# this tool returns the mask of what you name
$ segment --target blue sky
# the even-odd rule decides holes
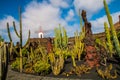
[[[12,36],[15,42],[19,40],[18,39],[15,34],[13,29],[12,22],[15,21],[17,26],[18,32],[19,30],[19,25],[18,20],[19,22],[18,11],[18,7],[21,6],[22,10],[23,31],[23,36],[25,41],[27,38],[29,28],[31,31],[31,38],[37,38],[38,36],[39,35],[36,33],[34,32],[39,31],[41,25],[45,37],[52,36],[54,36],[54,31],[53,33],[54,28],[58,27],[58,24],[60,24],[66,28],[68,36],[74,36],[74,32],[77,30],[81,30],[79,28],[79,19],[78,12],[79,8],[81,10],[83,9],[87,11],[87,15],[88,19],[92,24],[92,29],[93,33],[97,33],[105,31],[104,30],[104,22],[107,21],[103,5],[103,0],[0,0],[0,36],[1,34],[5,41],[9,41],[6,28],[6,23],[9,22]],[[120,0],[106,0],[109,6],[110,11],[113,18],[114,23],[116,23],[119,19],[118,20],[118,15],[120,15],[120,10],[119,3],[120,5]]]

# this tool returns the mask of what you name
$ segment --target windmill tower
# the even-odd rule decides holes
[[[40,27],[40,31],[38,33],[38,38],[44,38],[44,34],[43,33],[41,25]]]

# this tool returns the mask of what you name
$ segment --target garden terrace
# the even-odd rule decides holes
[[[38,43],[36,44],[40,43],[41,46],[46,47],[47,47],[47,44],[48,38],[30,38],[29,43],[29,44],[32,43]],[[105,32],[100,32],[102,33],[93,34],[93,37],[96,38],[101,39],[99,40],[105,41]],[[71,48],[74,44],[75,42],[75,37],[69,37],[68,40],[68,44]],[[114,24],[115,30],[116,28],[117,34],[120,30],[120,20]],[[55,38],[50,38],[53,40]]]

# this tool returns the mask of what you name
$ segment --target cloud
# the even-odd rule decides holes
[[[68,12],[67,17],[65,19],[68,21],[73,21],[74,19],[75,14],[73,9],[70,9]]]
[[[53,30],[56,26],[57,28],[58,24],[66,25],[65,19],[64,21],[61,17],[61,15],[60,8],[52,6],[52,5],[45,2],[41,3],[36,3],[38,2],[34,1],[29,4],[27,6],[25,10],[22,15],[23,15],[23,22],[24,28],[22,28],[26,31],[28,31],[30,29],[32,34],[31,37],[37,37],[37,34],[34,32],[39,31],[40,26],[42,26],[42,30],[44,31],[48,31]]]
[[[59,7],[65,7],[63,8],[67,7],[67,3],[65,3],[65,2],[60,5],[58,8],[58,6],[54,7],[56,6],[53,6],[53,3],[49,3],[45,1],[40,3],[36,1],[34,1],[30,2],[30,3],[26,5],[24,12],[22,12],[22,17],[23,35],[24,41],[27,40],[28,32],[29,28],[31,32],[31,38],[35,38],[38,37],[38,34],[34,32],[39,31],[41,25],[42,27],[43,32],[45,32],[45,37],[51,36],[55,35],[53,34],[54,32],[54,28],[58,27],[58,24],[62,24],[61,25],[66,27],[67,25],[68,27],[68,24],[65,19],[64,20],[61,16],[61,8]],[[14,42],[17,42],[18,40],[18,38],[15,33],[13,29],[13,25],[12,22],[15,21],[16,23],[17,30],[19,31],[19,26],[18,22],[14,17],[10,16],[6,16],[5,18],[0,20],[0,34],[1,34],[5,36],[7,37],[3,37],[8,41],[9,41],[8,36],[6,32],[3,32],[3,30],[6,30],[7,32],[6,27],[6,23],[9,22],[11,30],[12,37]],[[72,16],[73,15],[73,11],[71,10],[70,9],[69,16]]]
[[[14,32],[12,28],[13,28],[13,21],[17,22],[16,23],[16,26],[18,26],[18,23],[15,18],[9,15],[7,15],[2,19],[0,21],[0,35],[2,35],[2,37],[6,40],[4,41],[9,41],[7,30],[7,23],[8,21],[11,32],[11,35],[14,40],[14,41],[18,40],[18,38],[17,40]],[[18,27],[17,28],[18,30]]]
[[[50,0],[50,2],[53,6],[63,8],[68,8],[69,6],[70,5],[66,2],[68,1],[62,0]]]
[[[1,31],[7,28],[7,22],[8,22],[10,27],[14,26],[13,25],[13,21],[17,21],[14,19],[14,17],[7,15],[1,20],[0,21],[0,31]]]
[[[104,15],[104,16],[92,21],[90,21],[92,24],[92,29],[94,33],[104,32],[104,22],[105,22],[109,23],[108,22],[106,15]],[[120,15],[120,11],[112,14],[111,14],[113,19],[113,23],[115,23],[119,21],[118,15],[119,16]]]
[[[22,14],[23,32],[23,35],[24,41],[27,40],[28,32],[29,28],[31,32],[31,38],[34,38],[38,37],[38,34],[34,32],[39,31],[41,25],[43,32],[45,32],[45,37],[49,37],[49,36],[53,37],[54,35],[54,28],[58,27],[58,24],[60,24],[66,28],[68,36],[74,36],[74,32],[77,30],[80,30],[78,21],[74,21],[72,20],[77,19],[75,15],[75,10],[73,8],[68,10],[66,13],[67,14],[64,19],[62,17],[63,11],[62,13],[63,8],[67,9],[70,5],[69,0],[50,0],[50,3],[46,2],[48,1],[38,2],[34,0],[35,1],[32,1],[28,4],[25,7],[24,13],[23,11]],[[81,0],[74,0],[74,4],[76,11],[80,8],[80,9],[84,9],[91,14],[94,13],[95,13],[101,9],[102,7],[103,9],[103,4],[101,0],[97,0],[97,3],[96,0],[85,0],[87,1]],[[13,29],[12,22],[15,21],[16,23],[17,29],[19,32],[19,25],[17,20],[13,17],[8,15],[9,16],[7,16],[1,20],[0,21],[0,34],[4,35],[2,36],[7,36],[7,33],[3,31],[6,30],[6,23],[9,22],[11,29],[12,39],[13,37],[14,42],[18,41],[18,39]],[[104,31],[104,26],[103,28],[104,21],[107,21],[106,15],[102,17],[91,21],[92,25],[92,29],[94,33],[96,33]],[[114,22],[116,22],[118,20],[118,16],[120,13],[120,12],[119,12],[112,14]],[[73,25],[69,24],[69,22],[75,23]],[[108,3],[112,2],[110,1],[112,0],[108,0]],[[6,39],[8,40],[8,36]]]
[[[74,4],[76,12],[78,13],[79,8],[81,11],[83,9],[87,11],[89,15],[90,16],[94,14],[95,13],[96,13],[103,8],[103,0],[74,0]],[[112,1],[110,0],[106,0],[108,4]]]

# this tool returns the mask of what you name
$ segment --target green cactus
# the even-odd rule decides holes
[[[80,35],[78,31],[75,32],[75,45],[74,45],[74,51],[75,53],[74,54],[77,54],[78,57],[78,61],[80,61],[81,55],[82,53],[84,48],[84,43],[82,42],[85,37],[85,30],[84,27],[82,26],[82,19],[80,15],[80,29],[81,31],[80,31]],[[79,11],[80,12],[80,11]],[[79,14],[80,14],[80,13]]]
[[[30,38],[30,29],[29,32],[28,39],[24,46],[22,46],[22,39],[23,41],[22,34],[22,22],[21,9],[19,7],[19,20],[20,18],[19,22],[20,30],[19,35],[16,29],[15,21],[14,23],[13,21],[14,30],[17,36],[20,40],[20,72],[22,72],[22,49],[25,48]],[[7,29],[9,38],[11,43],[13,42],[12,39],[10,32],[9,25],[9,23],[7,23]],[[14,46],[13,49],[16,53],[17,55],[18,53],[15,48]]]
[[[84,47],[84,43],[82,42],[83,38],[82,33],[82,31],[80,36],[78,32],[79,31],[76,31],[75,36],[75,43],[74,47],[75,55],[76,53],[78,57],[78,61],[80,61],[81,55],[83,51]]]
[[[117,53],[119,56],[120,58],[120,46],[117,36],[116,31],[113,24],[112,16],[110,14],[109,9],[107,5],[106,0],[103,1],[105,10],[107,15],[108,21],[111,29],[112,39],[113,37],[113,42],[115,45],[115,49]]]
[[[55,28],[54,33],[55,31],[55,37],[54,41],[55,45],[54,44],[55,48],[57,48],[64,49],[62,48],[66,49],[67,47],[68,42],[68,38],[67,33],[64,27],[61,29],[61,26],[59,24],[59,28]]]
[[[64,64],[64,60],[67,55],[69,55],[68,52],[69,54],[67,44],[68,44],[68,40],[67,33],[64,27],[62,29],[60,25],[59,24],[59,28],[55,28],[54,33],[55,31],[55,36],[54,41],[53,52],[52,50],[49,54],[49,58],[51,65],[52,71],[54,75],[58,75],[61,71],[63,68]]]
[[[106,36],[107,44],[109,51],[110,57],[113,57],[113,45],[112,45],[110,33],[107,23],[105,21],[104,26]]]
[[[51,65],[51,68],[54,75],[56,75],[60,74],[60,73],[64,66],[64,57],[61,49],[56,49],[53,54],[53,52],[52,52],[48,54]],[[57,56],[54,54],[57,53]]]
[[[20,32],[19,32],[21,34],[18,34],[18,32],[17,33],[15,22],[13,21],[14,30],[17,36],[20,40],[20,48],[22,48],[26,47],[27,44],[30,38],[30,29],[29,32],[28,39],[25,44],[26,45],[22,46],[22,39],[23,41],[22,34],[22,22],[21,11],[19,7],[20,22],[19,21],[20,25]],[[12,42],[12,38],[10,33],[9,24],[8,22],[7,24],[7,28],[8,34],[10,41],[11,42]]]
[[[63,40],[62,45],[63,43],[64,48],[66,48],[68,43],[68,38],[67,33],[64,27],[63,28]]]
[[[75,67],[76,65],[76,60],[75,62],[76,53],[75,55],[74,50],[71,51],[72,65]]]

